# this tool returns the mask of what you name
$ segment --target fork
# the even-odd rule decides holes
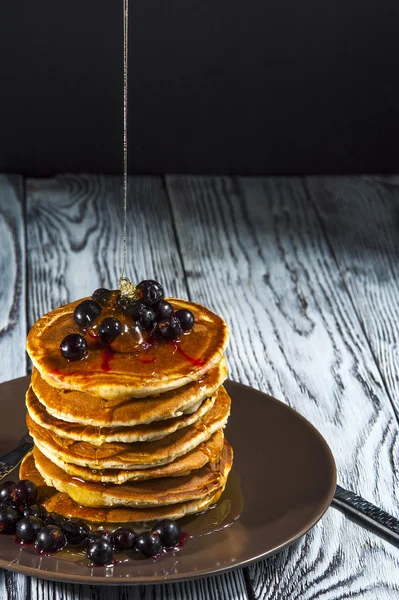
[[[4,479],[9,473],[19,465],[24,457],[33,447],[33,439],[28,432],[21,440],[18,446],[0,458],[0,480]]]

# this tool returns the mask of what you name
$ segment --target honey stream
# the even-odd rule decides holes
[[[129,0],[123,0],[123,162],[124,166],[123,185],[123,204],[124,208],[123,227],[123,254],[121,276],[122,279],[125,273],[126,263],[126,249],[127,245],[126,240],[127,218],[127,203],[128,181],[128,28]]]

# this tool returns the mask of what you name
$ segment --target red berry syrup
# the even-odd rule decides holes
[[[195,367],[200,367],[204,366],[206,362],[205,359],[201,358],[196,358],[192,357],[185,353],[178,343],[175,343],[176,351],[180,354],[189,362]]]
[[[111,369],[110,365],[110,361],[111,361],[114,355],[114,353],[111,349],[107,348],[103,350],[103,357],[101,365],[101,368],[103,372],[107,372]]]

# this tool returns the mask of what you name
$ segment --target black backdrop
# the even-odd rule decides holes
[[[144,173],[180,172],[205,173],[310,173],[398,171],[399,156],[399,0],[130,0],[130,171]],[[120,172],[122,165],[122,0],[4,0],[0,5],[0,170],[40,175],[62,172]]]

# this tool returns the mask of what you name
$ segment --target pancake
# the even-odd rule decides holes
[[[190,451],[209,438],[219,429],[225,426],[230,410],[231,400],[223,386],[220,386],[216,399],[211,409],[200,419],[195,423],[159,440],[129,444],[115,442],[94,446],[86,442],[77,441],[60,437],[51,431],[40,426],[27,413],[27,425],[36,445],[46,456],[93,469],[143,469],[167,464]]]
[[[115,527],[127,523],[135,523],[156,521],[161,519],[168,518],[176,520],[192,514],[200,513],[211,506],[217,503],[224,490],[225,484],[215,493],[193,500],[176,504],[163,506],[142,508],[129,508],[125,507],[107,508],[103,508],[85,507],[72,500],[67,494],[58,492],[46,500],[43,504],[46,509],[50,512],[56,512],[70,518],[82,518],[88,522],[98,525],[115,525]]]
[[[101,525],[116,526],[127,523],[145,523],[164,518],[178,519],[204,510],[218,501],[223,491],[223,486],[215,493],[191,501],[164,506],[141,508],[128,508],[124,507],[110,508],[93,508],[83,506],[75,502],[65,493],[58,492],[53,488],[46,485],[35,465],[33,454],[29,453],[22,461],[19,474],[20,479],[28,479],[34,482],[38,487],[40,502],[49,512],[56,512],[68,518],[81,518],[97,527]]]
[[[190,452],[170,463],[157,467],[147,469],[133,470],[119,470],[115,469],[99,470],[95,470],[64,462],[52,454],[51,460],[64,471],[70,475],[89,482],[121,484],[130,481],[140,480],[163,477],[177,477],[187,475],[193,470],[201,468],[210,461],[214,462],[219,460],[224,444],[224,435],[222,430],[219,430],[206,441]],[[34,450],[34,456],[39,451],[36,446]]]
[[[54,388],[44,381],[37,370],[33,369],[31,385],[36,396],[45,407],[47,412],[58,419],[84,425],[103,427],[135,426],[178,417],[196,410],[201,402],[214,394],[227,377],[227,365],[223,356],[221,361],[204,375],[200,380],[188,384],[176,390],[162,394],[156,398],[134,399],[129,397],[107,400],[78,391]]]
[[[178,299],[169,299],[175,310],[188,309],[194,313],[195,325],[191,332],[184,334],[178,342],[160,341],[150,338],[135,346],[132,339],[124,337],[132,347],[132,351],[123,351],[123,334],[112,343],[112,351],[87,334],[86,338],[89,352],[87,359],[72,362],[65,359],[60,352],[60,344],[64,337],[71,333],[82,333],[73,320],[73,311],[84,298],[58,308],[39,319],[30,330],[27,341],[27,351],[34,365],[46,381],[54,387],[79,390],[103,398],[109,399],[127,396],[140,398],[156,395],[179,388],[193,381],[197,381],[208,371],[220,362],[228,342],[228,327],[222,318],[201,305]],[[121,315],[103,308],[101,318]]]
[[[89,507],[109,507],[126,506],[139,508],[160,506],[180,503],[202,498],[215,493],[225,486],[226,480],[232,465],[233,453],[230,444],[225,440],[223,449],[219,461],[210,463],[186,476],[173,478],[168,477],[128,483],[118,485],[95,483],[84,481],[67,474],[42,453],[36,451],[34,456],[36,467],[47,485],[53,487],[59,491],[65,493],[77,503]]]
[[[108,428],[94,427],[87,425],[76,424],[58,419],[46,412],[45,408],[39,401],[30,386],[26,396],[26,404],[29,415],[35,423],[61,437],[84,442],[88,442],[93,445],[100,445],[106,442],[118,442],[129,443],[160,439],[194,423],[204,416],[212,407],[216,399],[216,395],[203,401],[194,412],[172,419],[130,427],[118,427]]]

